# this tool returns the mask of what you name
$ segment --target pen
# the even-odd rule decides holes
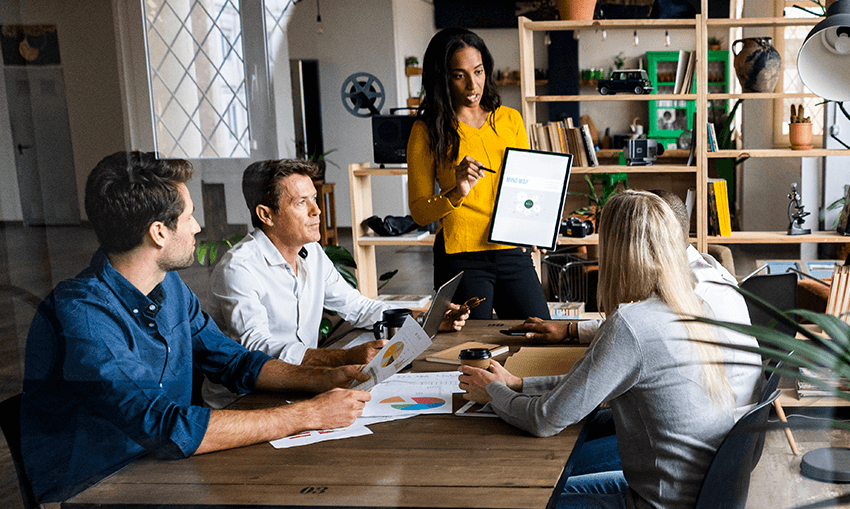
[[[496,171],[482,166],[479,166],[478,168],[484,171],[492,173],[497,173]]]

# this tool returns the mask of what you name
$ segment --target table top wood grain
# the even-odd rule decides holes
[[[496,418],[428,415],[371,425],[372,435],[330,441],[286,449],[275,449],[268,443],[175,460],[161,460],[148,455],[130,464],[64,503],[63,508],[76,509],[122,505],[128,507],[227,507],[440,508],[545,508],[580,432],[580,425],[571,426],[554,437],[537,438]],[[469,322],[462,332],[439,334],[431,348],[436,351],[471,340],[510,345],[513,349],[528,343],[522,338],[503,336],[497,331],[519,322],[493,321]],[[234,403],[236,408],[256,408],[283,403],[285,396],[275,394],[251,394]],[[423,355],[414,364],[414,371],[426,371],[429,366]],[[466,402],[457,394],[452,402],[455,411]],[[449,365],[437,365],[442,370],[456,369]]]

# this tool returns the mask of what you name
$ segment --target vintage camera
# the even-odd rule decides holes
[[[639,166],[652,165],[658,156],[663,154],[664,150],[663,145],[659,145],[657,141],[652,139],[628,139],[624,149],[624,155],[629,166]]]
[[[560,233],[562,236],[582,238],[592,234],[594,230],[594,226],[592,222],[588,220],[583,221],[575,217],[571,217],[561,222]]]

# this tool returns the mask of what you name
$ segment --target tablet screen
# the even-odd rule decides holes
[[[546,152],[512,148],[508,148],[505,153],[488,241],[494,243],[521,246],[535,246],[550,250],[555,249],[565,200],[573,155],[569,154]]]

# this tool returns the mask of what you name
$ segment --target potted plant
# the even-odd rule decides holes
[[[716,51],[721,50],[722,42],[719,38],[715,37],[709,37],[708,41],[708,49],[711,51]]]

